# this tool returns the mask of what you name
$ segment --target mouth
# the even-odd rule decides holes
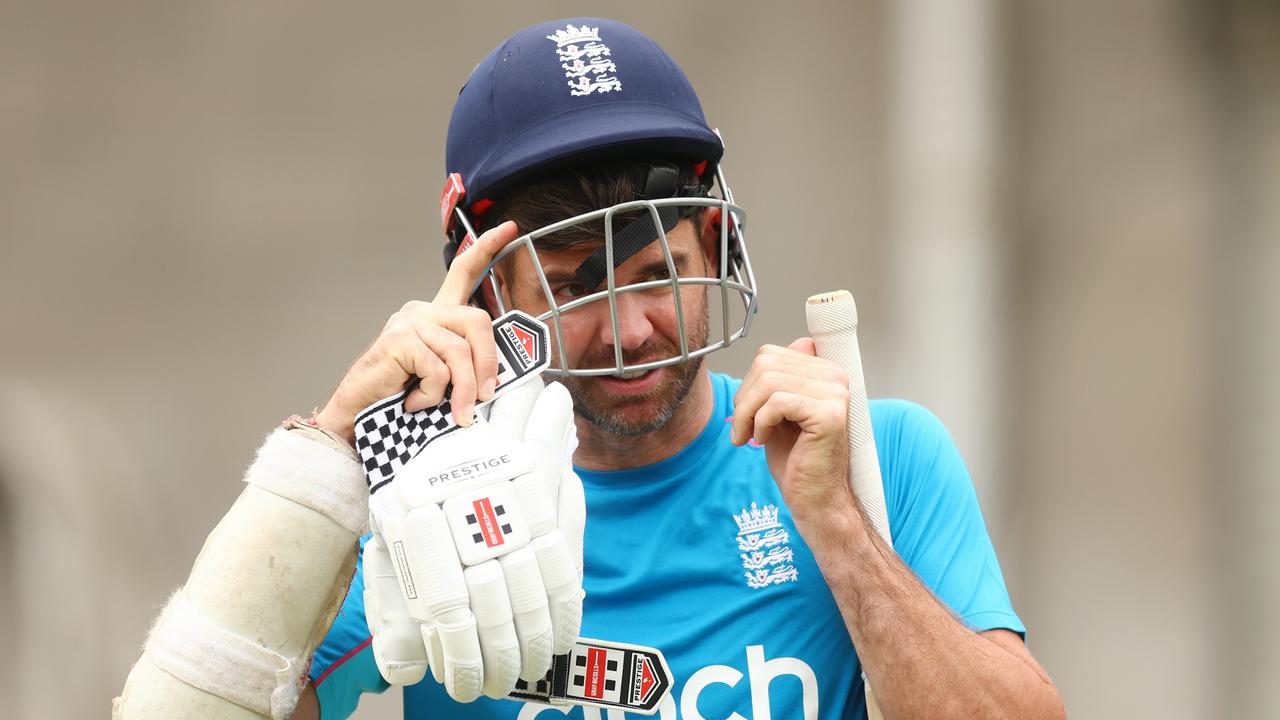
[[[612,376],[624,380],[633,380],[641,378],[648,374],[651,370],[635,370],[620,373],[616,373]]]
[[[660,369],[652,369],[648,370],[639,370],[600,376],[596,378],[602,387],[608,392],[615,395],[639,395],[650,391],[656,387],[661,376]]]

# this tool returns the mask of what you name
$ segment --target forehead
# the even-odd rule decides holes
[[[546,274],[572,274],[588,257],[604,246],[603,238],[562,244],[545,244],[533,241],[540,264]],[[689,219],[682,219],[665,236],[674,261],[679,262],[689,257],[696,248],[696,234],[694,225]],[[623,269],[665,262],[663,247],[659,239],[655,238],[619,267]],[[520,273],[532,273],[530,254],[526,248],[514,250],[513,256]]]

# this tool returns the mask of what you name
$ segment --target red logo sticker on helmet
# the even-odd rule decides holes
[[[457,173],[451,173],[447,179],[441,197],[440,204],[441,218],[443,230],[447,235],[453,224],[454,211],[462,197],[466,194],[461,175]]]

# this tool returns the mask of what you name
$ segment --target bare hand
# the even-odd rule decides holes
[[[731,439],[737,446],[753,440],[765,446],[768,466],[794,517],[799,521],[833,510],[844,513],[853,499],[849,483],[849,465],[847,423],[849,392],[847,375],[834,363],[817,357],[813,339],[801,338],[786,348],[768,344],[760,348],[735,397]]]
[[[455,419],[463,426],[473,422],[475,404],[493,397],[499,363],[488,312],[465,303],[497,252],[516,237],[517,230],[514,222],[506,222],[482,234],[473,246],[454,260],[433,302],[411,301],[392,315],[377,338],[353,364],[317,417],[319,426],[354,442],[354,416],[372,403],[402,390],[415,377],[422,380],[405,401],[406,410],[416,411],[442,403],[446,388],[452,383],[452,408]]]

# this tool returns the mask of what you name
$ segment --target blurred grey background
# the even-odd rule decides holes
[[[1073,718],[1280,718],[1280,528],[1280,289],[1280,4],[1267,0],[1028,0],[623,3],[528,0],[520,3],[116,2],[8,1],[0,7],[0,634],[11,648],[0,657],[0,707],[20,718],[105,717],[162,599],[182,581],[204,537],[240,490],[239,477],[261,437],[285,416],[322,404],[346,367],[404,300],[430,297],[441,276],[437,200],[443,180],[442,143],[453,98],[475,62],[512,31],[537,20],[584,13],[609,15],[644,29],[681,62],[727,142],[726,172],[751,217],[750,246],[762,287],[763,311],[744,345],[714,357],[713,367],[741,373],[758,343],[788,341],[803,332],[802,299],[816,291],[847,286],[860,300],[862,345],[872,396],[905,396],[933,408],[954,432],[973,469],[1015,604],[1030,628],[1029,646],[1060,685]],[[358,717],[398,717],[393,694],[364,703]]]

